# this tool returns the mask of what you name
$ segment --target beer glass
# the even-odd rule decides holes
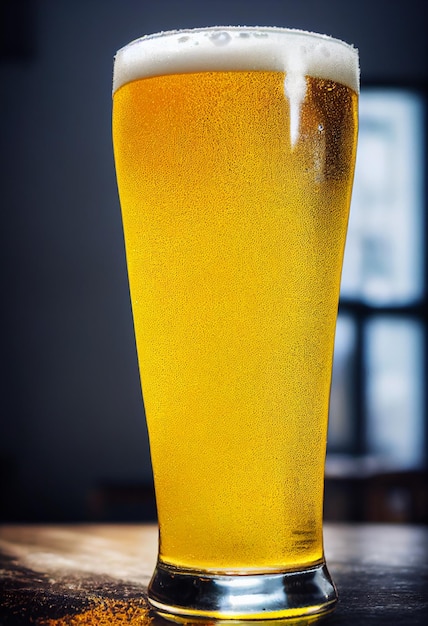
[[[180,619],[280,619],[330,611],[337,595],[324,560],[322,530],[324,468],[332,358],[341,271],[353,177],[357,133],[358,57],[356,49],[330,37],[286,29],[227,27],[168,32],[144,37],[119,50],[114,62],[113,139],[138,357],[149,435],[159,523],[159,559],[149,587],[149,602],[162,614]]]

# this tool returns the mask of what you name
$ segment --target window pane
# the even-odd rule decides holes
[[[351,452],[354,444],[355,424],[353,392],[355,365],[355,353],[356,339],[355,324],[351,318],[340,314],[337,321],[330,402],[328,445],[329,452]]]
[[[362,92],[360,103],[360,122],[359,141],[355,180],[342,280],[341,298],[360,299],[371,305],[392,305],[407,304],[422,296],[423,288],[423,223],[422,219],[423,211],[422,173],[423,169],[423,104],[421,96],[404,90],[371,89]]]
[[[422,463],[424,452],[423,395],[423,330],[421,325],[415,321],[382,317],[371,320],[367,325],[366,336],[367,407],[368,411],[367,432],[368,453],[378,456],[383,460],[405,466],[414,466]]]

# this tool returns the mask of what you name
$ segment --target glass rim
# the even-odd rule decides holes
[[[266,26],[249,26],[230,25],[226,26],[210,26],[173,29],[146,34],[132,40],[118,49],[117,54],[129,47],[146,41],[164,38],[176,35],[182,35],[209,32],[225,32],[229,31],[236,32],[240,31],[256,33],[272,33],[301,36],[327,41],[342,45],[349,50],[358,54],[358,48],[339,38],[329,35],[303,29],[286,27]]]

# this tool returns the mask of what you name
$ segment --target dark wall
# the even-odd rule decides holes
[[[133,336],[120,217],[110,136],[112,59],[116,49],[140,35],[166,29],[221,24],[278,25],[325,32],[354,44],[360,49],[363,81],[382,81],[427,83],[426,3],[415,0],[363,0],[353,3],[342,0],[183,1],[163,0],[45,0],[17,2],[3,2],[0,53],[1,228],[2,282],[2,343],[0,455],[1,486],[0,519],[47,520],[85,519],[88,515],[88,495],[104,481],[151,482],[151,472]]]

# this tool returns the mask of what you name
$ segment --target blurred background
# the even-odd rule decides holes
[[[352,43],[360,49],[362,76],[360,144],[337,331],[327,464],[325,514],[327,519],[427,523],[426,459],[428,446],[426,373],[427,351],[425,212],[426,208],[426,106],[428,73],[427,6],[423,0],[245,0],[151,0],[0,0],[0,20],[1,264],[2,278],[1,319],[2,339],[0,414],[0,521],[133,521],[154,519],[152,475],[134,342],[121,223],[111,143],[111,85],[113,56],[117,49],[138,36],[161,30],[221,24],[285,26],[324,32]]]

